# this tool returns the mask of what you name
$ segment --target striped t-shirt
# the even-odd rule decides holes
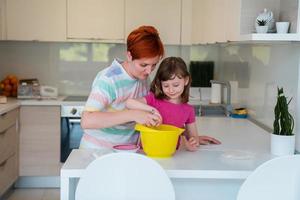
[[[125,102],[128,98],[140,98],[146,95],[148,90],[148,80],[140,80],[130,77],[121,64],[120,60],[114,60],[111,65],[98,73],[93,83],[91,92],[86,103],[84,110],[87,111],[91,111],[112,112],[126,109]],[[107,128],[97,129],[85,129],[84,134],[81,141],[80,148],[94,148],[98,149],[105,148],[109,148],[113,145],[120,144],[136,143],[137,137],[134,130],[135,122],[131,122]]]

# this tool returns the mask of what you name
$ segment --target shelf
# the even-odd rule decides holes
[[[281,34],[274,33],[260,34],[255,33],[253,34],[241,35],[240,37],[240,41],[300,41],[300,34],[295,33]]]

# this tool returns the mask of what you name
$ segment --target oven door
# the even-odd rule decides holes
[[[61,148],[60,161],[64,163],[73,149],[78,149],[80,144],[81,139],[83,134],[83,131],[80,124],[80,117],[61,117]]]

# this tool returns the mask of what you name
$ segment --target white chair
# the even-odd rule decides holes
[[[266,162],[261,165],[251,174],[247,178],[240,188],[237,199],[240,200],[300,200],[300,155],[294,155],[290,156],[284,156],[275,158]]]
[[[132,153],[112,153],[97,158],[97,159],[90,163],[84,172],[78,183],[75,195],[75,200],[151,200],[175,200],[175,192],[172,184],[164,169],[155,161],[143,155]]]

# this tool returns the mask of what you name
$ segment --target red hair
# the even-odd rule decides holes
[[[134,59],[147,58],[152,58],[158,56],[161,58],[164,56],[164,48],[160,38],[159,35],[158,31],[152,26],[141,26],[130,33],[127,38],[127,49],[131,54],[133,61]]]

